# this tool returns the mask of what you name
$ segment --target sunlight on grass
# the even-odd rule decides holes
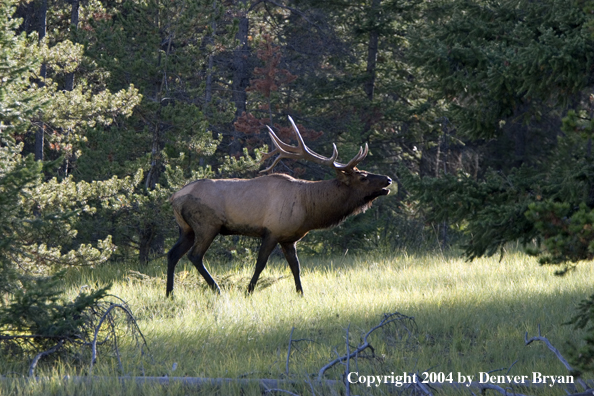
[[[553,344],[562,350],[568,341],[578,341],[582,335],[561,324],[570,318],[578,302],[592,293],[593,266],[584,263],[565,277],[553,276],[554,268],[538,266],[533,259],[519,253],[505,255],[500,263],[497,257],[469,262],[454,256],[399,254],[392,258],[376,255],[327,259],[304,258],[302,280],[305,294],[302,298],[295,293],[292,275],[284,262],[274,261],[265,269],[255,294],[246,297],[245,290],[254,266],[210,263],[210,271],[224,289],[221,295],[214,294],[191,266],[180,264],[176,272],[175,299],[165,299],[165,264],[162,260],[139,272],[124,266],[111,265],[96,270],[69,274],[73,297],[84,283],[94,287],[112,281],[111,293],[128,301],[149,344],[152,361],[143,363],[145,374],[151,376],[176,376],[246,378],[284,378],[289,332],[295,327],[293,339],[306,339],[296,344],[291,357],[289,378],[306,378],[339,354],[345,354],[345,330],[350,324],[351,346],[357,345],[364,333],[379,322],[383,314],[396,311],[415,318],[418,327],[416,342],[398,346],[389,345],[380,331],[370,337],[377,359],[358,359],[358,371],[367,375],[428,370],[477,375],[479,371],[489,371],[513,365],[511,375],[530,375],[534,371],[556,375],[569,374],[556,358],[542,343],[524,347],[524,334],[536,335],[538,325]],[[100,358],[97,371],[113,375],[109,358]],[[339,380],[344,368],[340,365],[326,372],[326,378]],[[40,372],[50,376],[56,373],[55,366],[40,364]],[[138,367],[127,364],[128,374],[139,375]],[[122,340],[122,350],[126,349],[127,341]]]

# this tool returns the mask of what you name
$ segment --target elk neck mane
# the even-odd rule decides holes
[[[312,229],[319,229],[328,228],[340,224],[350,216],[365,212],[372,205],[372,201],[365,200],[363,193],[358,191],[343,184],[336,179],[319,181],[301,181],[293,178],[294,182],[300,183],[303,190],[303,202],[306,208],[308,215],[308,223]]]

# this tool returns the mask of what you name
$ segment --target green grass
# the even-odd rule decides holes
[[[147,376],[168,376],[306,379],[339,354],[345,354],[345,329],[350,326],[351,346],[357,345],[364,333],[379,322],[384,313],[398,312],[415,318],[418,328],[415,342],[395,345],[381,329],[369,337],[376,353],[376,359],[359,359],[357,363],[360,374],[373,375],[430,370],[436,372],[472,375],[511,366],[510,375],[530,375],[535,372],[551,375],[568,375],[567,370],[542,343],[524,346],[524,334],[537,335],[537,326],[541,325],[542,333],[562,352],[568,341],[578,342],[583,335],[561,324],[571,318],[578,302],[593,293],[594,266],[585,263],[564,277],[553,276],[554,268],[538,266],[533,259],[519,253],[511,253],[502,258],[480,259],[470,263],[454,256],[397,254],[392,257],[374,254],[323,259],[308,256],[302,259],[302,279],[305,295],[301,298],[295,293],[293,279],[284,261],[272,261],[262,275],[256,292],[251,296],[244,295],[254,264],[210,263],[210,271],[224,289],[221,295],[213,294],[190,264],[181,262],[176,271],[174,300],[165,299],[165,261],[154,262],[140,273],[128,266],[112,264],[98,269],[71,271],[67,280],[73,297],[83,284],[97,287],[113,281],[111,293],[128,301],[149,344],[152,360],[144,359],[143,367]],[[80,385],[62,385],[57,378],[60,374],[83,375],[88,368],[65,361],[48,360],[39,364],[37,375],[54,377],[53,384],[0,384],[0,394],[80,394]],[[126,374],[140,375],[140,366],[130,340],[121,339]],[[100,356],[94,375],[118,375],[113,358]],[[287,347],[292,326],[294,339],[308,339],[297,344],[291,356],[289,377],[285,375]],[[108,394],[136,394],[137,385],[120,385],[116,381]],[[0,356],[1,371],[26,372],[26,364],[6,363]],[[327,379],[339,379],[345,367],[339,364],[325,374]],[[142,394],[163,394],[164,390],[157,386],[143,387]],[[108,385],[93,385],[94,394],[103,394]],[[170,394],[178,394],[175,385],[165,390]],[[242,390],[247,394],[261,394],[256,386],[252,391]],[[240,393],[239,389],[229,389],[221,394]],[[358,388],[361,395],[368,389]],[[179,394],[188,394],[180,387]],[[302,391],[310,394],[308,386]]]

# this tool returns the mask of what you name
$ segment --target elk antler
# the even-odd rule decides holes
[[[265,161],[277,154],[279,154],[275,159],[272,165],[260,172],[261,173],[270,171],[281,159],[285,158],[297,160],[302,159],[308,160],[319,164],[329,166],[338,171],[347,171],[352,169],[368,155],[368,146],[366,142],[364,150],[361,146],[358,154],[345,165],[335,161],[339,153],[338,152],[335,144],[333,142],[333,153],[332,157],[328,158],[314,152],[306,146],[292,118],[288,116],[297,138],[298,145],[297,147],[286,144],[280,140],[269,126],[268,127],[270,136],[275,146],[274,150],[263,155],[261,161]]]

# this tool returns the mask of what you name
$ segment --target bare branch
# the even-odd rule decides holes
[[[112,311],[117,308],[121,309],[125,314],[129,320],[135,327],[142,340],[145,347],[147,345],[146,340],[139,327],[134,317],[130,311],[125,305],[119,304],[112,304],[103,314],[96,327],[95,328],[94,336],[92,344],[92,354],[89,372],[91,375],[93,367],[96,362],[97,356],[97,341],[99,332],[105,320],[109,320],[109,323],[112,324],[111,310]],[[115,332],[112,325],[112,329],[115,341]],[[119,355],[118,358],[119,361]]]
[[[346,355],[347,355],[345,371],[345,378],[346,380],[350,370],[350,359],[349,357],[350,353],[349,336],[350,324],[349,324],[346,330]],[[346,391],[346,396],[350,396],[350,382],[347,380],[345,381]]]
[[[62,346],[64,342],[64,340],[60,340],[57,345],[56,345],[48,350],[41,352],[35,356],[29,368],[29,377],[33,377],[35,368],[36,368],[38,361],[43,357],[51,354],[59,350]]]
[[[515,364],[518,363],[519,359],[515,361],[514,361],[510,367],[508,369],[506,373],[506,375],[509,374],[509,373]]]
[[[292,337],[295,327],[292,327],[289,340],[287,356],[286,361],[286,374],[288,377],[289,373],[289,363],[291,351],[292,341]]]
[[[326,371],[335,365],[341,362],[350,358],[358,356],[358,354],[368,348],[370,348],[373,352],[373,348],[368,341],[368,337],[376,330],[391,323],[401,321],[414,319],[413,317],[409,317],[401,314],[397,312],[395,312],[391,314],[386,314],[379,324],[372,328],[365,334],[363,338],[363,342],[351,353],[344,356],[341,356],[325,365],[325,366],[321,368],[318,374],[318,381],[322,381],[323,376]]]
[[[429,389],[426,385],[421,382],[423,381],[417,381],[415,385],[416,385],[416,387],[420,389],[423,394],[427,396],[433,396],[432,392]],[[419,377],[417,374],[417,378]]]
[[[540,341],[544,343],[557,357],[569,372],[573,372],[573,369],[566,359],[561,355],[560,351],[555,348],[546,337],[542,337],[541,334],[540,325],[538,325],[538,337],[533,337],[528,340],[528,332],[525,333],[525,344],[526,346],[535,341]],[[583,380],[578,378],[577,382],[582,386],[584,390],[590,389],[587,385]]]
[[[306,381],[308,380],[304,381],[309,385],[312,393],[312,396],[316,396],[315,393],[314,388],[311,381]]]

